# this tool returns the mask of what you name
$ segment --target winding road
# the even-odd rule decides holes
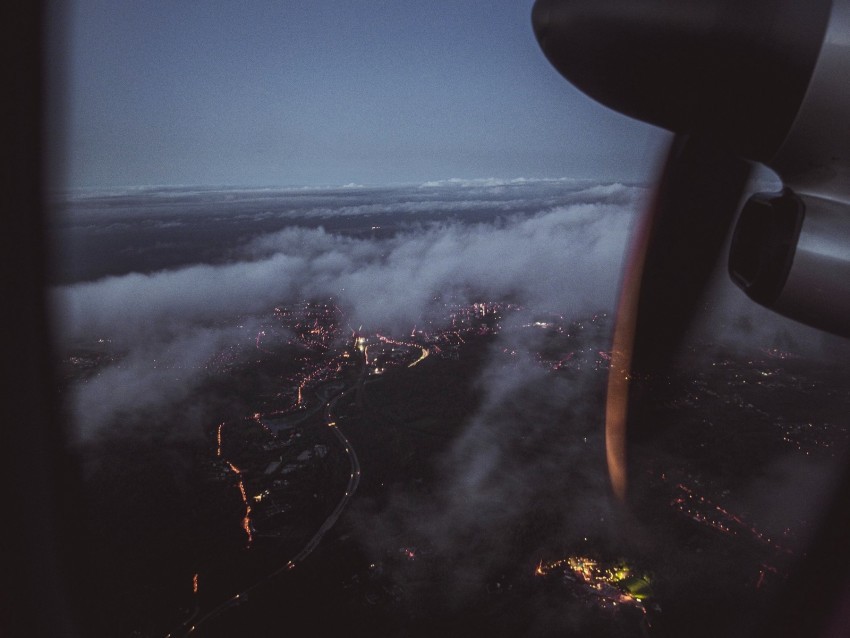
[[[332,429],[349,459],[350,465],[350,476],[345,492],[331,513],[304,547],[289,561],[246,589],[232,596],[196,620],[197,613],[175,632],[170,633],[166,638],[172,638],[179,635],[188,636],[199,630],[205,624],[248,599],[252,593],[283,573],[294,568],[308,557],[318,546],[328,531],[335,525],[356,491],[360,481],[361,470],[358,458],[352,444],[337,426],[334,415],[334,409],[341,398],[355,390],[356,386],[338,393],[325,405],[324,418],[326,425]],[[189,624],[194,620],[194,624]]]

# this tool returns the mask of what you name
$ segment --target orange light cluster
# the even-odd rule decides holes
[[[217,457],[222,457],[222,430],[225,422],[219,424],[217,431]]]

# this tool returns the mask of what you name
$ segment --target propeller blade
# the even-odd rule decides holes
[[[627,489],[627,423],[647,432],[635,380],[667,365],[694,314],[744,189],[750,167],[730,152],[774,167],[788,188],[781,194],[755,195],[742,213],[729,266],[733,279],[755,300],[786,315],[837,334],[850,335],[846,297],[848,224],[846,218],[848,171],[846,121],[850,99],[847,84],[850,0],[754,0],[739,4],[723,0],[536,0],[532,13],[533,28],[543,51],[556,70],[586,94],[619,112],[677,132],[655,198],[634,233],[617,311],[606,410],[606,445],[613,492],[624,501]],[[847,579],[850,477],[845,473],[815,543],[757,636],[845,636],[850,616]]]
[[[651,372],[666,367],[689,326],[711,276],[715,272],[719,254],[728,235],[751,171],[749,163],[699,138],[678,136],[673,143],[653,203],[655,209],[648,213],[644,223],[649,226],[649,238],[639,292],[638,312],[636,322],[639,338],[635,343],[634,371]]]
[[[673,140],[654,200],[635,230],[622,284],[615,324],[606,408],[606,452],[612,488],[617,499],[625,500],[627,488],[627,423],[640,420],[640,412],[635,410],[636,401],[631,400],[633,379],[650,377],[670,364],[698,308],[732,223],[751,171],[749,163],[703,139],[681,135]]]

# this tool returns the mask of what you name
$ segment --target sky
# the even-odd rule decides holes
[[[64,188],[107,188],[149,185],[219,185],[268,186],[419,183],[435,179],[505,177],[588,177],[602,180],[639,181],[651,178],[668,134],[613,112],[579,93],[548,64],[533,35],[530,19],[532,0],[436,0],[426,3],[395,0],[314,0],[310,2],[194,0],[75,0],[55,14],[64,27],[48,61],[60,79],[55,94],[60,113],[51,124],[63,132],[57,181]]]

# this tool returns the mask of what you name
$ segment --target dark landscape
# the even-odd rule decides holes
[[[848,447],[850,388],[845,345],[780,320],[767,323],[719,289],[702,330],[692,335],[672,369],[642,383],[647,400],[630,439],[630,499],[624,506],[610,497],[602,423],[618,267],[633,214],[645,200],[644,188],[629,185],[517,180],[374,189],[151,191],[71,194],[57,199],[56,239],[66,246],[53,275],[63,395],[85,481],[91,636],[235,636],[324,635],[403,636],[746,636],[768,609],[801,556]]]

